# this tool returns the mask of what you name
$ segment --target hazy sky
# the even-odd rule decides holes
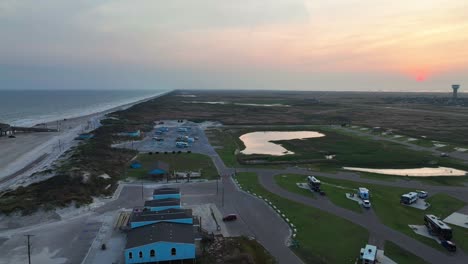
[[[240,0],[232,1],[210,0],[0,0],[0,89],[85,89],[166,88],[332,90],[443,91],[450,89],[450,84],[459,83],[468,90],[468,0],[387,1],[381,0]]]

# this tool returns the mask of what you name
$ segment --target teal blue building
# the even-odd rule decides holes
[[[127,242],[125,252],[125,264],[142,263],[154,263],[166,261],[177,261],[195,259],[196,255],[195,236],[194,226],[185,224],[175,223],[161,222],[136,228],[130,230],[127,236]]]
[[[153,199],[156,200],[167,199],[172,198],[177,199],[181,199],[181,195],[180,190],[179,188],[173,188],[165,187],[163,188],[155,189],[153,192]]]
[[[167,210],[155,211],[134,211],[131,216],[129,222],[130,228],[135,228],[161,222],[179,223],[184,224],[188,224],[193,225],[194,221],[193,220],[192,209],[165,209]]]
[[[144,206],[147,210],[154,211],[158,211],[170,209],[179,209],[181,208],[181,204],[180,199],[172,198],[169,198],[165,199],[151,200],[145,201]]]

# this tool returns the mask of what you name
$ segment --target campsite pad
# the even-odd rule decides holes
[[[422,225],[408,225],[415,233],[429,238],[433,239],[438,243],[440,244],[441,241],[435,236],[431,235],[428,230],[426,226]]]
[[[443,220],[444,222],[455,225],[460,226],[466,228],[468,228],[468,215],[463,214],[455,212],[453,213]]]
[[[416,202],[413,203],[408,205],[407,204],[403,204],[403,205],[415,208],[422,210],[425,210],[430,207],[430,204],[425,201],[426,200],[421,199],[417,199]]]
[[[350,193],[347,193],[345,194],[347,198],[356,202],[360,205],[362,204],[362,201],[357,194],[353,194],[355,195],[353,196],[352,197]]]

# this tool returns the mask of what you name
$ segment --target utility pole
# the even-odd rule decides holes
[[[144,193],[143,182],[141,182],[141,192],[142,200],[144,200]]]
[[[222,183],[222,207],[224,207],[224,187],[223,180],[221,181]]]
[[[31,264],[31,250],[30,237],[34,236],[35,235],[33,235],[28,234],[24,236],[27,236],[27,240],[28,252],[28,263]]]

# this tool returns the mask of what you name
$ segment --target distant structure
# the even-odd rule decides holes
[[[460,87],[461,86],[457,84],[453,84],[452,86],[453,92],[453,101],[456,101],[457,100],[457,96],[458,90]]]

